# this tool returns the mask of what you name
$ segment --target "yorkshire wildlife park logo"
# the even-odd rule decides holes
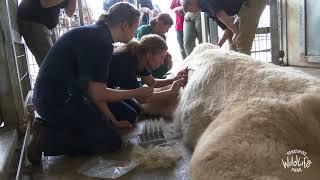
[[[304,169],[309,168],[312,162],[307,156],[307,152],[301,150],[295,149],[297,150],[291,150],[286,153],[287,156],[286,159],[281,159],[283,166],[286,170],[288,167],[291,171],[296,173],[298,172],[302,172],[303,170]]]

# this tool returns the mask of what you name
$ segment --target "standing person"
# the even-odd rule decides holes
[[[207,13],[209,17],[217,21],[218,24],[221,24],[227,28],[232,32],[233,38],[234,43],[237,51],[246,54],[250,54],[252,43],[254,39],[256,30],[257,29],[260,17],[266,5],[266,0],[184,0],[184,7],[186,11],[195,12],[203,11]],[[230,36],[230,33],[226,32],[226,36]],[[233,20],[235,15],[237,15],[237,19]]]
[[[202,43],[202,38],[201,23],[201,19],[200,12],[187,12],[184,17],[185,18],[183,30],[183,38],[185,51],[187,56],[191,54],[196,45],[196,39],[198,39],[198,44]]]
[[[137,76],[140,76],[144,83],[149,86],[157,88],[166,86],[171,85],[171,88],[168,90],[158,92],[154,94],[150,100],[150,102],[157,101],[169,96],[173,96],[174,97],[178,95],[178,90],[186,83],[187,75],[187,71],[186,69],[179,72],[178,75],[173,78],[167,79],[155,79],[151,74],[150,70],[158,68],[163,63],[166,56],[168,47],[164,39],[159,36],[154,34],[143,36],[140,42],[134,40],[123,46],[115,50],[112,60],[110,64],[110,70],[108,82],[107,82],[109,87],[118,87],[122,89],[132,89],[140,87],[141,85],[137,80]],[[137,101],[143,104],[143,101]],[[120,73],[125,72],[127,73]]]
[[[172,0],[171,2],[170,9],[171,9],[175,12],[176,22],[175,27],[177,36],[177,40],[180,48],[180,52],[183,60],[184,59],[186,58],[186,53],[184,47],[183,34],[183,30],[184,16],[183,7],[179,0]]]
[[[95,154],[118,150],[122,144],[120,136],[114,128],[119,126],[109,119],[104,118],[102,113],[97,107],[103,103],[109,103],[131,98],[135,98],[147,100],[153,93],[153,88],[143,87],[131,90],[116,90],[108,88],[105,83],[107,80],[110,62],[112,57],[113,47],[113,42],[121,42],[126,43],[131,40],[138,25],[138,21],[140,14],[136,8],[127,3],[118,3],[110,8],[109,13],[101,16],[97,24],[78,28],[72,30],[63,35],[54,45],[49,52],[40,68],[34,90],[33,102],[36,110],[46,123],[41,123],[37,120],[33,129],[34,136],[29,147],[28,159],[33,163],[39,163],[41,159],[41,151],[48,155],[58,155],[63,154],[72,155]],[[120,127],[131,128],[130,124],[127,119],[123,119],[117,118],[121,120]],[[110,113],[112,113],[107,105],[106,109]],[[39,124],[47,124],[43,127]]]
[[[127,2],[133,4],[134,2],[134,0],[104,0],[103,3],[103,11],[104,9],[105,13],[109,13],[108,12],[110,8],[110,7],[119,2]]]
[[[52,46],[53,42],[50,30],[56,27],[59,21],[59,17],[60,9],[64,9],[67,16],[71,18],[74,13],[76,8],[76,0],[22,0],[18,8],[18,20],[19,30],[32,54],[34,55],[38,65],[40,66],[44,59],[47,53]]]
[[[138,5],[142,13],[140,17],[139,24],[139,26],[145,25],[149,24],[151,18],[154,17],[155,11],[152,1],[153,0],[138,0]]]
[[[136,32],[136,37],[139,41],[144,35],[152,34],[156,34],[160,36],[165,40],[166,40],[165,32],[166,33],[167,33],[169,29],[173,24],[173,21],[171,17],[168,13],[160,13],[152,20],[151,21],[149,25],[144,25],[139,27]],[[168,53],[167,54],[164,64],[159,67],[160,68],[155,69],[152,71],[152,75],[157,78],[161,79],[165,78],[165,74],[171,69],[173,64],[172,60],[172,56]]]

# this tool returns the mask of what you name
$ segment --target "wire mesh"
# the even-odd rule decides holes
[[[271,6],[267,5],[262,14],[260,18],[260,19],[256,35],[255,34],[255,38],[252,44],[251,55],[254,58],[261,61],[267,62],[271,62],[271,43],[270,24],[270,7]]]

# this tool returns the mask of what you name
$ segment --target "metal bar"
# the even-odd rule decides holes
[[[17,113],[19,120],[23,120],[24,118],[23,99],[21,84],[19,82],[19,72],[17,68],[16,55],[16,51],[14,46],[14,42],[12,38],[12,32],[14,32],[14,29],[12,29],[11,22],[9,6],[8,0],[4,0],[0,6],[4,8],[0,10],[0,15],[3,31],[4,31],[5,49],[7,59],[10,78],[13,94],[14,103],[17,111]],[[7,126],[9,124],[14,126],[18,126],[18,120],[11,122],[12,120],[8,122],[6,121]]]
[[[251,51],[251,53],[255,53],[266,52],[270,52],[272,50],[270,49],[265,49],[263,50],[259,50]]]
[[[18,80],[21,81],[28,75],[30,74],[28,73],[25,74]]]
[[[25,57],[25,53],[24,55],[19,55],[15,57],[20,58]]]
[[[219,40],[218,31],[218,27],[216,21],[214,21],[211,19],[209,19],[209,30],[210,34],[209,35],[209,39],[210,43],[214,44],[218,44],[218,38]]]
[[[29,120],[28,122],[24,138],[22,147],[20,152],[19,163],[17,169],[16,177],[15,180],[20,180],[21,175],[22,173],[22,168],[24,164],[24,159],[26,152],[27,141],[30,133],[30,130],[31,124]]]
[[[82,0],[78,0],[78,9],[79,13],[80,25],[83,26],[84,26],[83,10],[82,8],[83,8],[82,4]]]
[[[306,18],[305,15],[306,10],[305,7],[305,0],[301,0],[300,3],[300,12],[299,10],[300,14],[300,53],[302,57],[301,56],[302,60],[306,54],[306,49],[305,32],[305,24],[306,26],[305,19]]]
[[[256,34],[266,34],[270,33],[270,27],[261,27],[257,28]]]
[[[279,21],[278,0],[272,0],[274,1],[270,1],[270,24],[271,42],[271,59],[272,63],[276,64],[280,64],[279,57],[280,46],[279,35],[279,31],[278,27],[280,26],[279,23]]]
[[[209,32],[208,23],[208,19],[207,15],[203,12],[201,12],[201,23],[202,39],[202,43],[208,42],[208,36]]]

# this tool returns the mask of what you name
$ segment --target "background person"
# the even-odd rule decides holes
[[[179,45],[180,51],[183,60],[184,59],[186,58],[186,54],[184,46],[183,35],[183,31],[184,17],[184,13],[182,3],[179,1],[181,0],[172,0],[171,2],[170,9],[172,9],[175,13],[176,20],[175,23],[175,27],[176,31],[177,39]]]
[[[40,66],[50,48],[52,47],[53,43],[52,36],[50,30],[56,27],[59,22],[60,9],[64,9],[65,13],[68,17],[72,17],[75,11],[76,7],[76,0],[22,0],[18,8],[18,20],[19,30],[32,54],[34,55],[37,63]]]
[[[258,25],[260,17],[266,5],[266,0],[203,0],[184,0],[184,7],[186,11],[195,12],[204,11],[212,19],[217,21],[218,25],[226,27],[224,29],[228,28],[233,34],[233,40],[236,50],[241,53],[250,54],[251,49],[252,45]],[[235,21],[234,16],[237,15],[237,19]]]
[[[124,89],[134,89],[141,86],[137,79],[137,76],[141,77],[146,84],[151,87],[161,87],[170,85],[177,81],[169,90],[155,93],[152,97],[149,102],[158,100],[168,96],[177,96],[177,92],[183,84],[186,72],[182,75],[183,72],[179,73],[175,78],[163,80],[155,79],[153,78],[149,69],[158,68],[162,64],[167,53],[167,46],[165,41],[159,36],[154,34],[150,34],[143,37],[140,42],[134,40],[125,45],[118,46],[113,55],[110,65],[109,77],[107,83],[108,87]],[[140,105],[146,102],[142,99],[135,99],[128,99],[115,104],[109,104],[110,109],[114,108],[119,109],[115,112],[121,113],[117,116],[127,116],[127,119],[135,120],[141,111]],[[103,111],[106,117],[110,116],[103,106],[99,109]],[[116,114],[110,119],[117,119]]]
[[[171,17],[168,13],[160,13],[152,20],[151,21],[149,25],[145,25],[141,26],[137,29],[136,36],[136,37],[139,41],[143,36],[150,34],[156,34],[160,36],[165,40],[166,40],[166,36],[165,35],[173,24],[173,21]],[[152,71],[152,75],[156,78],[162,79],[165,78],[165,74],[171,69],[173,64],[172,60],[172,56],[168,53],[167,54],[164,64],[159,67],[160,68],[154,69]]]

